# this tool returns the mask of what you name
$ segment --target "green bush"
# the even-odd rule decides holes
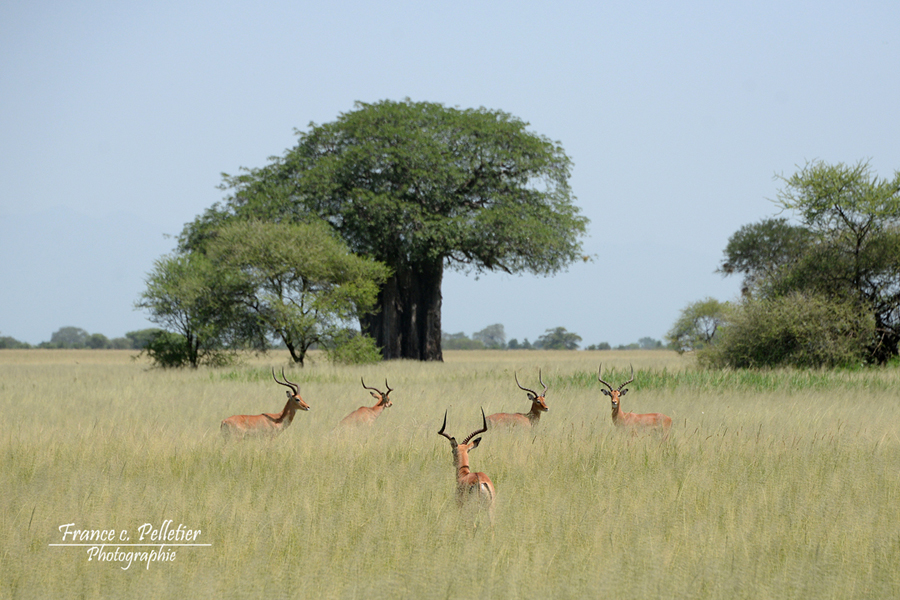
[[[219,348],[203,348],[195,349],[195,360],[191,361],[191,349],[187,339],[184,335],[163,330],[158,330],[138,356],[147,354],[156,367],[167,368],[178,368],[188,366],[196,367],[202,364],[215,367],[220,367],[232,365],[238,360],[235,350]]]
[[[738,306],[727,323],[721,327],[721,338],[717,344],[708,347],[697,353],[701,362],[714,367],[748,368],[786,366],[813,368],[847,366],[863,362],[867,346],[874,338],[874,318],[852,302],[828,299],[818,296],[796,292],[778,298],[762,300],[749,300]]]
[[[164,368],[176,368],[185,366],[189,364],[189,351],[186,338],[181,334],[158,330],[147,342],[140,354],[147,354],[156,366]]]
[[[373,338],[352,330],[348,330],[337,334],[325,350],[326,356],[334,364],[373,364],[381,361],[383,357]]]

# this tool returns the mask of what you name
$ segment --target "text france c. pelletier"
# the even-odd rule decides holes
[[[198,543],[201,530],[189,528],[182,524],[174,528],[172,519],[167,519],[159,526],[149,523],[145,523],[137,528],[137,536],[133,543],[130,531],[126,529],[78,529],[75,523],[68,523],[58,526],[62,536],[62,542],[50,546],[73,546],[86,547],[88,561],[119,563],[121,569],[127,570],[134,564],[145,564],[148,570],[152,563],[174,562],[176,558],[177,548],[193,546],[210,546],[210,544]]]

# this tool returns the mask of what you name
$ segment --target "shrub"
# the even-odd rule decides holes
[[[184,335],[163,330],[158,330],[151,338],[138,356],[146,354],[156,367],[167,368],[178,368],[188,366],[196,367],[201,364],[216,367],[227,366],[235,363],[237,359],[236,351],[219,348],[202,348],[194,350],[195,354],[194,361],[191,360],[191,348],[187,339]]]
[[[734,310],[727,325],[722,326],[719,342],[700,351],[698,355],[700,361],[710,366],[744,368],[785,366],[802,367],[831,367],[858,364],[863,361],[867,345],[872,341],[874,334],[874,318],[852,302],[828,299],[820,296],[797,292],[772,299],[746,301]]]
[[[189,353],[186,338],[181,334],[158,330],[147,342],[140,354],[146,354],[156,366],[164,368],[177,368],[189,364]]]
[[[377,346],[372,338],[352,330],[347,330],[334,337],[333,341],[325,350],[326,356],[333,364],[370,364],[380,362],[383,357],[381,351]]]
[[[713,344],[716,333],[728,320],[728,313],[730,309],[730,304],[709,297],[703,300],[691,303],[683,309],[677,321],[666,335],[669,347],[674,349],[680,353],[702,349]]]

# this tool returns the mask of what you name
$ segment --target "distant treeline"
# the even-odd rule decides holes
[[[100,333],[89,334],[86,330],[75,327],[62,327],[51,335],[51,339],[34,346],[7,336],[0,336],[0,349],[28,349],[32,348],[45,349],[130,349],[143,350],[152,339],[163,330],[153,328],[129,332],[125,336],[111,339]]]
[[[452,333],[442,332],[442,348],[446,350],[495,349],[505,349],[514,350],[518,349],[569,350],[577,350],[582,339],[578,334],[568,331],[563,327],[549,328],[532,343],[526,338],[521,342],[514,338],[507,341],[503,324],[494,324],[474,333],[469,338],[464,332]],[[660,349],[664,348],[662,342],[649,337],[643,337],[635,343],[613,347],[607,342],[586,346],[585,350],[605,350]]]
[[[494,324],[474,333],[469,337],[462,332],[452,334],[442,331],[442,347],[449,350],[472,349],[545,349],[579,349],[579,343],[583,340],[580,336],[561,327],[549,329],[532,343],[526,338],[521,342],[514,338],[507,341],[503,324]],[[64,327],[51,334],[51,340],[32,345],[8,336],[0,336],[0,349],[125,349],[144,350],[155,337],[164,332],[160,329],[154,328],[128,332],[125,336],[111,339],[100,333],[89,334],[86,330],[75,327]],[[606,342],[587,346],[584,350],[607,350],[660,349],[664,348],[662,342],[649,337],[645,337],[632,344],[613,346]]]

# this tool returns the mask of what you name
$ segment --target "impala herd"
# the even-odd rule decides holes
[[[445,432],[447,421],[447,410],[439,434],[449,440],[456,470],[457,488],[457,502],[461,506],[472,500],[476,500],[486,506],[492,515],[495,496],[494,484],[484,472],[472,472],[469,463],[468,452],[478,447],[482,439],[476,436],[498,427],[533,427],[538,424],[541,414],[549,410],[545,396],[549,387],[542,381],[542,374],[539,369],[539,381],[543,389],[540,394],[521,385],[514,373],[517,386],[526,393],[532,407],[525,413],[497,413],[486,417],[482,408],[482,427],[471,433],[460,443]],[[222,421],[220,429],[224,437],[242,438],[249,435],[276,435],[291,424],[297,410],[309,411],[310,407],[299,395],[299,385],[287,380],[282,369],[282,381],[278,381],[273,368],[272,375],[275,382],[290,389],[286,392],[287,403],[281,413],[265,413],[258,415],[234,415]],[[620,400],[628,391],[627,385],[634,381],[634,371],[631,367],[631,378],[616,388],[601,378],[602,364],[598,370],[598,381],[609,389],[600,389],[603,394],[610,397],[613,424],[634,434],[640,430],[661,432],[663,440],[667,440],[673,419],[661,413],[638,414],[621,411]],[[347,415],[337,427],[344,428],[373,424],[384,409],[393,406],[388,394],[393,390],[385,379],[385,391],[367,386],[361,377],[361,384],[377,402],[373,407],[363,406]]]

